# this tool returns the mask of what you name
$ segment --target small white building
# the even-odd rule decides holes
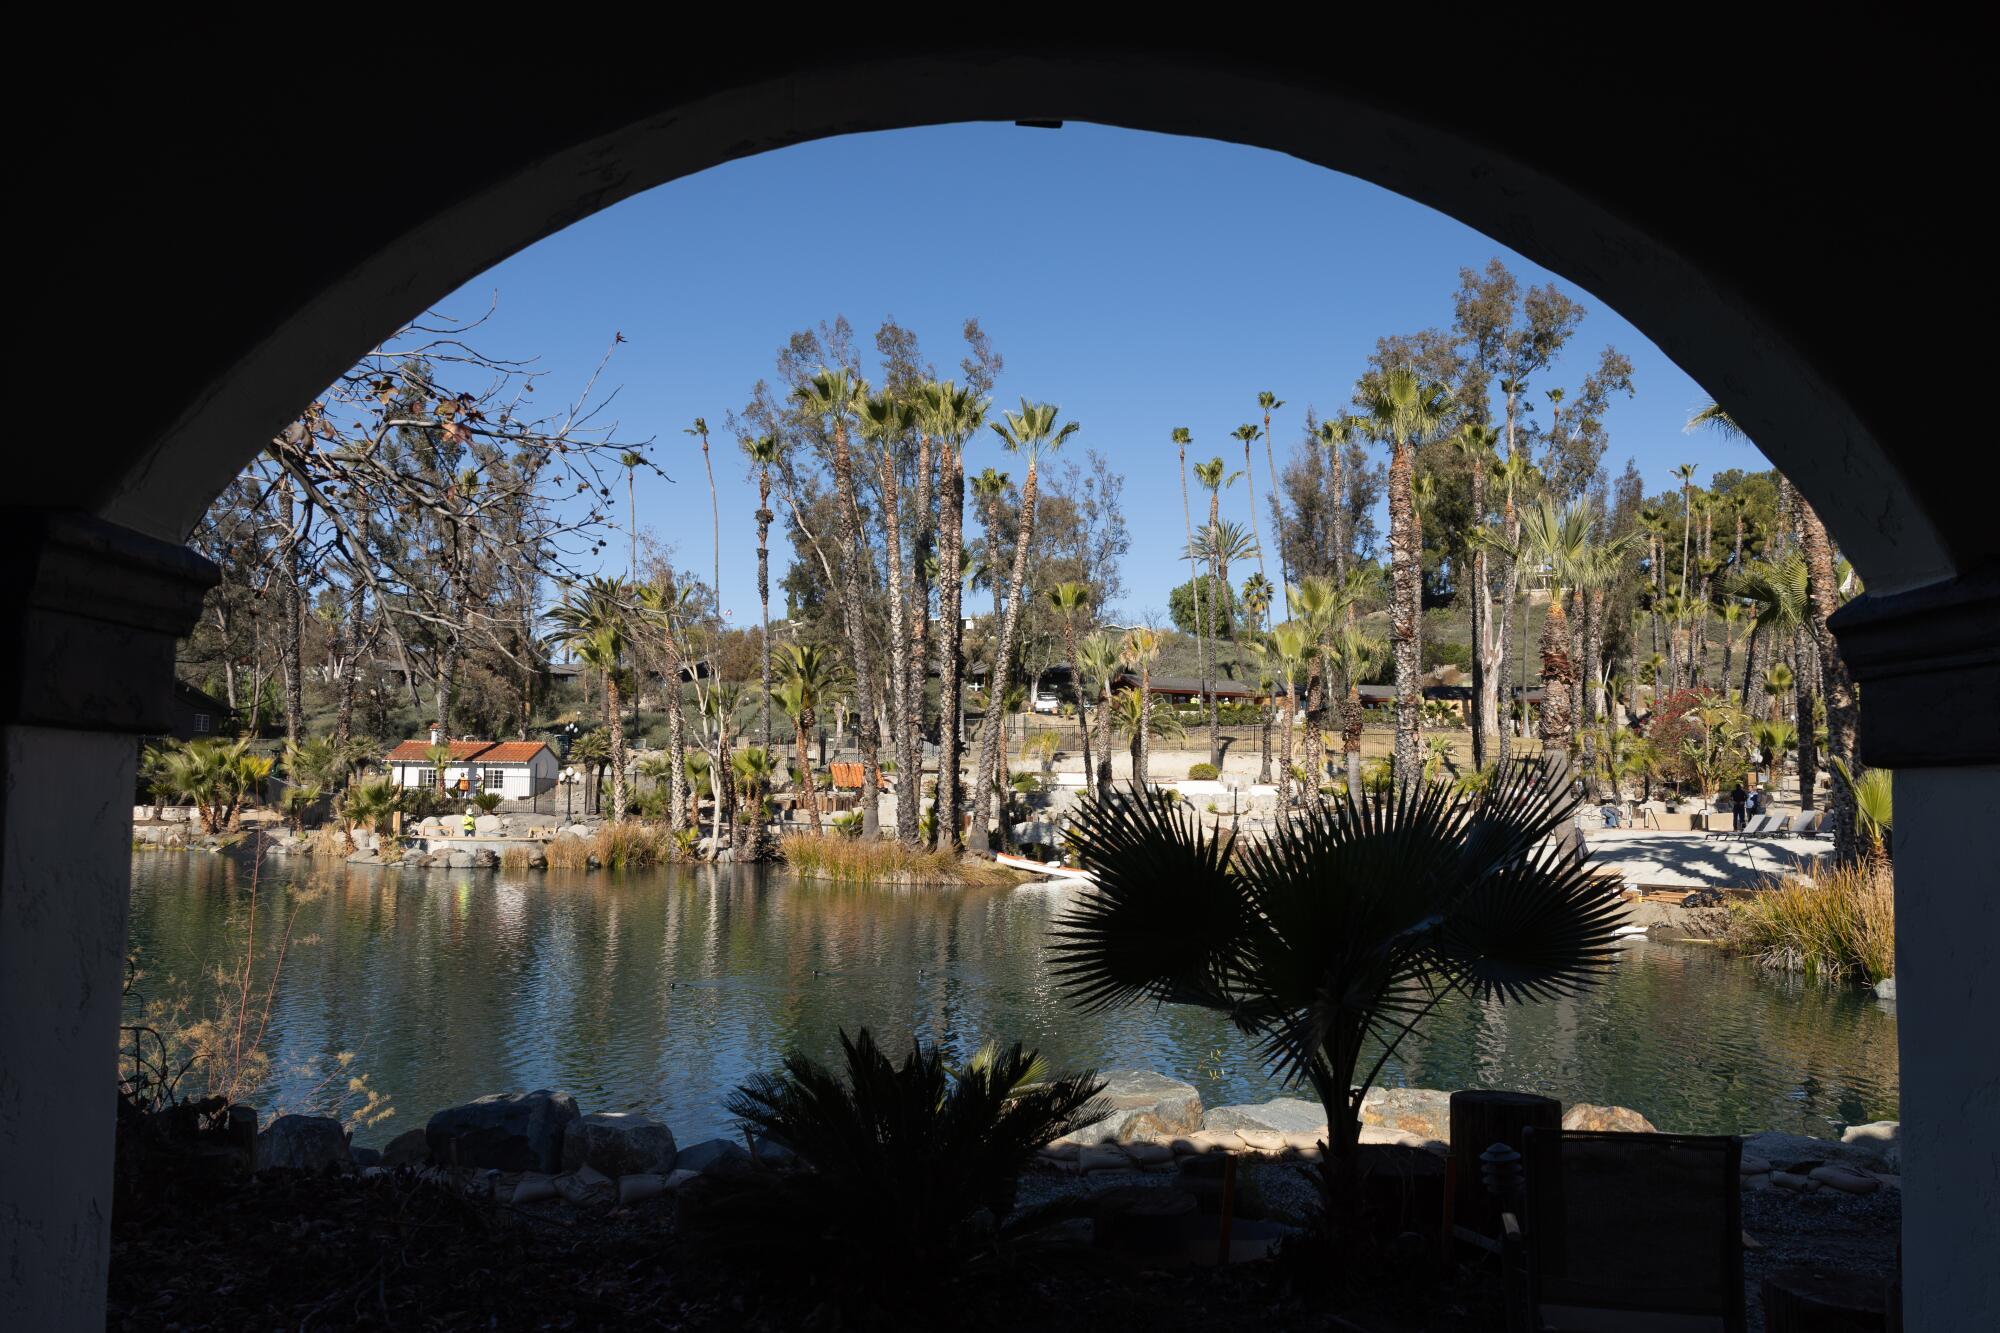
[[[493,792],[508,800],[524,800],[555,789],[559,768],[555,752],[542,742],[463,740],[449,742],[452,757],[445,770],[445,785],[449,794],[468,797],[479,792]],[[436,787],[438,775],[429,754],[435,742],[416,739],[402,741],[383,759],[397,786],[411,788]]]

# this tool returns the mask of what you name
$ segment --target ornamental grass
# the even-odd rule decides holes
[[[1894,975],[1894,907],[1892,867],[1880,858],[1866,858],[1836,866],[1816,868],[1809,878],[1796,878],[1730,904],[1727,944],[1773,968],[1832,978],[1857,976],[1872,983]]]

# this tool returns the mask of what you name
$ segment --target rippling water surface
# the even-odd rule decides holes
[[[991,1036],[1038,1046],[1060,1066],[1148,1067],[1194,1081],[1210,1105],[1284,1094],[1261,1071],[1246,1040],[1213,1013],[1176,1006],[1084,1015],[1069,1005],[1049,976],[1043,946],[1066,897],[1051,891],[847,889],[810,885],[764,869],[687,868],[609,875],[421,871],[269,862],[262,871],[261,932],[286,908],[295,881],[325,891],[298,910],[295,945],[278,981],[272,1026],[276,1074],[261,1103],[296,1109],[316,1078],[296,1071],[347,1049],[401,1113],[359,1140],[379,1143],[445,1106],[491,1091],[552,1087],[572,1091],[586,1110],[644,1110],[665,1120],[684,1142],[732,1131],[721,1104],[730,1089],[795,1047],[829,1059],[840,1027],[868,1026],[894,1046],[914,1031],[963,1053]],[[1898,1074],[1894,1013],[1862,992],[1775,976],[1704,946],[1641,942],[1626,949],[1610,981],[1582,998],[1526,1007],[1456,1002],[1440,1010],[1383,1081],[1426,1087],[1507,1087],[1640,1109],[1663,1129],[1709,1133],[1771,1127],[1825,1136],[1850,1123],[1897,1116]],[[161,853],[134,857],[131,934],[153,995],[239,955],[251,882],[249,866],[226,857]]]

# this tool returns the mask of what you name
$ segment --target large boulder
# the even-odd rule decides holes
[[[1149,1070],[1113,1070],[1100,1075],[1106,1086],[1096,1099],[1111,1110],[1106,1118],[1066,1136],[1066,1140],[1083,1144],[1120,1143],[1141,1140],[1164,1140],[1202,1128],[1202,1106],[1199,1092],[1192,1085]]]
[[[1765,1131],[1742,1138],[1742,1156],[1771,1163],[1776,1172],[1802,1176],[1813,1166],[1824,1164],[1866,1165],[1880,1160],[1878,1156],[1860,1145],[1850,1145],[1837,1141],[1777,1131]]]
[[[1564,1130],[1639,1133],[1657,1133],[1657,1128],[1643,1114],[1626,1107],[1578,1103],[1568,1107],[1562,1116],[1561,1126]]]
[[[394,1137],[382,1150],[382,1165],[389,1167],[409,1166],[414,1167],[424,1166],[429,1158],[429,1147],[426,1129],[414,1128]]]
[[[705,1174],[734,1165],[748,1165],[750,1158],[743,1144],[724,1138],[714,1138],[690,1146],[679,1151],[675,1160],[676,1174],[683,1170]]]
[[[492,1094],[434,1114],[426,1126],[426,1136],[432,1159],[441,1166],[489,1168],[504,1171],[539,1171],[553,1174],[560,1169],[567,1126],[580,1115],[575,1101],[568,1093],[539,1090],[533,1092]]]
[[[502,822],[499,816],[492,814],[483,814],[475,817],[475,832],[481,836],[497,835],[501,829]]]
[[[1379,1126],[1418,1136],[1427,1140],[1448,1140],[1450,1128],[1450,1093],[1446,1091],[1406,1088],[1371,1088],[1364,1097],[1360,1114],[1361,1124]]]
[[[1236,1133],[1239,1137],[1247,1132],[1258,1136],[1275,1135],[1281,1138],[1291,1135],[1325,1137],[1329,1119],[1320,1103],[1294,1098],[1279,1098],[1259,1104],[1230,1105],[1211,1109],[1203,1116],[1201,1128],[1211,1133]]]
[[[572,1173],[587,1165],[611,1178],[642,1173],[666,1174],[674,1168],[677,1149],[670,1128],[642,1114],[609,1112],[586,1115],[568,1123],[563,1133],[562,1170]]]
[[[345,1170],[352,1164],[348,1139],[338,1120],[329,1117],[285,1115],[276,1118],[257,1137],[255,1151],[255,1169],[289,1168],[306,1171]]]

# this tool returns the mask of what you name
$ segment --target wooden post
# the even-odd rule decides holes
[[[1561,1124],[1562,1102],[1533,1094],[1494,1090],[1463,1090],[1451,1094],[1449,1115],[1451,1154],[1455,1178],[1450,1187],[1454,1205],[1453,1225],[1497,1246],[1503,1205],[1486,1189],[1480,1177],[1482,1151],[1496,1143],[1504,1143],[1518,1152],[1524,1150],[1523,1130],[1527,1128],[1558,1130]]]

